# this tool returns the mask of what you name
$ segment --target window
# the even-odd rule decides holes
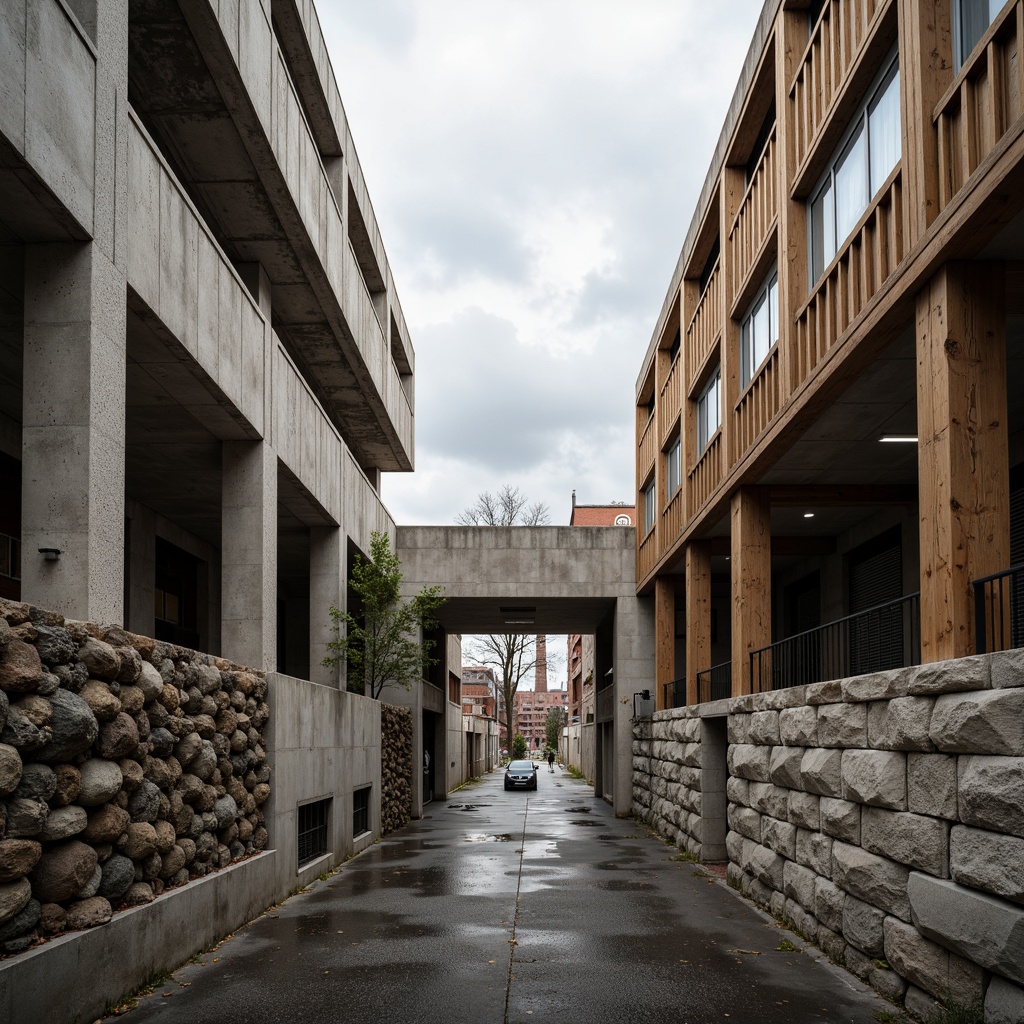
[[[669,349],[669,358],[670,364],[674,362],[679,353],[681,345],[681,329],[677,329],[674,336],[673,340]]]
[[[644,531],[645,535],[653,529],[656,521],[656,490],[654,477],[650,481],[643,489],[644,521]]]
[[[711,378],[698,399],[697,410],[698,449],[701,454],[706,450],[721,424],[721,370],[719,365],[715,370]]]
[[[957,69],[961,68],[1004,4],[1004,0],[953,0],[953,19],[954,51]]]
[[[702,296],[717,266],[720,253],[720,241],[717,236],[706,260],[699,279],[699,291]]]
[[[328,852],[327,844],[329,811],[331,800],[330,798],[299,805],[298,810],[297,841],[298,851],[298,865],[301,866]]]
[[[678,436],[666,454],[666,485],[667,499],[671,499],[679,489],[681,481],[681,440]]]
[[[370,793],[372,788],[368,786],[354,791],[353,796],[353,838],[356,838],[370,830],[369,821]]]
[[[779,338],[778,315],[778,278],[777,269],[773,268],[755,298],[742,324],[741,331],[742,383],[746,387]]]
[[[864,103],[852,121],[852,127],[810,200],[808,223],[811,277],[812,283],[818,279],[837,251],[840,244],[850,233],[901,157],[900,97],[898,61],[894,58],[869,92]]]

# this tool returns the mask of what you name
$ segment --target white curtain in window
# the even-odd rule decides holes
[[[866,148],[862,124],[851,139],[836,166],[835,175],[835,205],[836,239],[844,239],[849,235],[857,221],[868,205],[869,196],[866,169]]]
[[[876,194],[901,157],[900,94],[898,69],[894,68],[890,78],[883,84],[868,111],[870,162],[870,195]]]

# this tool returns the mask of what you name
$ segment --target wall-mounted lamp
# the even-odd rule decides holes
[[[38,551],[46,561],[57,561],[62,553],[61,549],[54,547],[40,547]]]

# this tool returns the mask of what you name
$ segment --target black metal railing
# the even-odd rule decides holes
[[[732,697],[732,685],[731,662],[726,662],[698,672],[697,679],[698,702],[700,703]]]
[[[920,627],[919,594],[915,593],[895,601],[879,605],[774,643],[750,653],[751,682],[753,691],[772,690],[914,665],[920,663]]]
[[[1012,649],[1024,646],[1024,564],[1019,564],[1001,572],[973,581],[975,610],[976,651],[980,654]]]
[[[664,707],[667,709],[682,707],[686,706],[686,677],[664,684],[663,690],[664,696]]]

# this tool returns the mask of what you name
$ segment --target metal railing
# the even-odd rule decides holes
[[[1003,571],[974,581],[976,652],[981,654],[1012,649],[1024,646],[1024,564],[1019,564]]]
[[[731,662],[726,662],[698,672],[697,679],[698,703],[728,698],[732,696],[732,683]]]
[[[879,605],[774,643],[750,653],[751,682],[753,691],[771,690],[920,664],[920,629],[919,594],[915,593],[895,601]]]
[[[667,709],[682,707],[686,706],[686,679],[684,677],[663,685],[664,698],[664,707]]]

